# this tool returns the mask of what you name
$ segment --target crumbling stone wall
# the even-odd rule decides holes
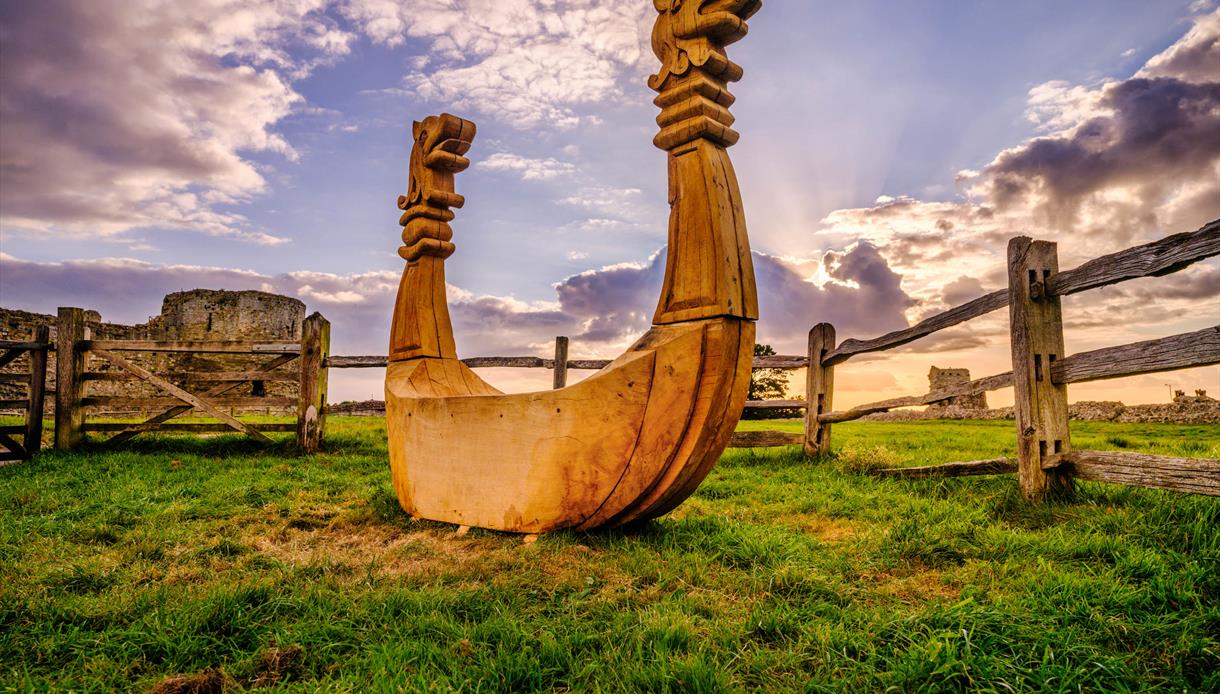
[[[1196,388],[1194,396],[1187,396],[1183,390],[1175,390],[1172,402],[1176,404],[1211,403],[1217,400],[1207,395],[1206,390]]]
[[[970,382],[971,378],[969,370],[964,368],[955,368],[943,369],[933,366],[930,370],[928,377],[929,381],[929,390],[933,391]],[[930,405],[929,409],[958,408],[968,410],[984,410],[988,409],[985,392],[975,394],[956,396],[948,400]]]
[[[306,306],[297,299],[263,292],[194,289],[164,296],[161,314],[142,324],[126,325],[103,322],[97,311],[86,311],[86,319],[91,335],[97,339],[138,340],[243,340],[277,342],[299,342]],[[269,360],[271,356],[168,354],[170,353],[128,353],[133,361],[157,373],[248,370]],[[51,326],[51,340],[55,342],[56,316],[0,307],[0,339],[28,340],[36,326],[44,324]],[[157,392],[142,382],[112,381],[92,381],[87,384],[87,395],[99,396],[158,397]],[[295,381],[246,384],[235,389],[227,395],[240,396],[297,397],[298,385]],[[0,383],[0,399],[17,399],[25,396],[25,387],[18,383]],[[4,373],[28,373],[28,360],[23,357],[3,369]],[[55,354],[52,350],[48,359],[48,389],[55,389]],[[193,392],[205,390],[210,386],[187,382],[184,378],[171,381]],[[255,408],[242,411],[279,414],[292,408]],[[88,370],[110,371],[109,365],[100,360],[91,360]],[[53,398],[48,397],[48,407],[53,406]]]

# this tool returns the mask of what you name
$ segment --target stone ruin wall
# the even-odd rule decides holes
[[[932,366],[928,375],[929,383],[929,389],[933,391],[970,382],[971,378],[969,370],[964,368],[958,368],[942,369]],[[984,410],[988,409],[985,393],[972,394],[956,396],[947,400],[929,405],[929,409],[957,408],[967,410]]]
[[[195,289],[164,296],[161,314],[142,324],[130,325],[103,322],[97,311],[86,311],[86,321],[92,336],[97,339],[142,340],[242,340],[281,342],[299,342],[305,313],[305,304],[293,298],[257,291],[232,291]],[[272,356],[132,352],[125,355],[134,362],[158,374],[186,371],[247,370],[270,360]],[[36,326],[45,324],[50,326],[52,344],[56,336],[56,316],[0,307],[0,340],[30,340]],[[86,383],[86,394],[99,396],[162,397],[153,387],[138,381],[91,381]],[[265,382],[257,392],[269,397],[296,397],[299,389],[296,381]],[[22,383],[0,383],[0,400],[25,398],[26,388]],[[2,368],[3,373],[28,373],[28,357],[24,356]],[[252,407],[240,411],[255,414],[287,414],[295,408]],[[170,380],[192,392],[201,392],[216,384],[187,383],[183,378]],[[55,354],[53,350],[48,357],[48,390],[55,389]],[[256,393],[255,386],[245,383],[226,395],[248,396]],[[86,367],[90,370],[113,371],[103,359],[95,359]],[[297,363],[291,362],[280,368],[294,374]],[[153,413],[147,408],[129,408],[128,413]],[[54,397],[47,395],[47,410],[53,410]],[[108,413],[91,410],[89,416],[100,416]]]

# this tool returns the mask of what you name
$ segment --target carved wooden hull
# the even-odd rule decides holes
[[[403,509],[416,517],[520,533],[619,525],[662,515],[689,496],[710,470],[728,442],[747,396],[754,341],[754,323],[734,318],[717,318],[655,327],[615,362],[578,384],[559,390],[507,395],[499,393],[456,359],[435,358],[393,362],[387,374],[386,397],[393,485]]]
[[[465,199],[454,191],[454,175],[470,165],[466,157],[477,128],[470,122],[446,113],[414,123],[408,194],[399,198],[404,245],[398,252],[407,262],[395,307],[386,384],[387,419],[393,483],[403,509],[416,517],[507,531],[530,532],[615,526],[661,516],[689,497],[728,445],[746,398],[751,374],[757,306],[756,289],[740,191],[726,149],[738,140],[728,108],[734,100],[725,85],[741,77],[741,68],[727,58],[723,47],[747,34],[746,19],[759,9],[760,0],[653,0],[658,13],[652,46],[663,64],[648,84],[659,93],[656,145],[667,152],[671,212],[665,275],[652,329],[621,357],[580,384],[553,391],[507,395],[495,390],[458,361],[445,298],[444,260],[455,251],[449,223]]]

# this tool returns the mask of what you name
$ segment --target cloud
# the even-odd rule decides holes
[[[284,241],[223,207],[266,191],[263,169],[247,157],[248,153],[271,153],[293,162],[298,153],[273,127],[303,102],[290,83],[320,63],[346,54],[353,36],[322,14],[323,0],[294,0],[233,3],[223,0],[177,3],[143,0],[118,3],[87,3],[49,0],[31,3],[4,3],[0,8],[0,122],[0,225],[36,232],[112,234],[143,227],[182,229],[270,244]]]
[[[392,47],[414,38],[424,43],[428,49],[403,80],[402,91],[414,97],[496,117],[519,129],[546,125],[565,128],[597,120],[586,108],[621,97],[625,76],[638,82],[651,55],[647,47],[654,11],[650,4],[625,0],[420,0],[406,4],[381,0],[347,0],[340,11],[373,40]]]
[[[332,320],[336,353],[383,353],[400,274],[387,271],[346,274],[300,271],[270,275],[246,270],[189,265],[162,265],[124,258],[37,263],[0,254],[0,290],[6,306],[50,313],[63,304],[99,310],[106,320],[123,323],[142,322],[157,309],[164,294],[191,288],[254,289],[297,297]],[[643,262],[615,264],[571,275],[554,284],[555,300],[527,302],[508,296],[476,295],[459,287],[448,287],[450,309],[461,355],[474,356],[545,353],[555,335],[568,335],[581,344],[581,354],[612,356],[649,329],[663,275],[663,250]],[[877,333],[906,325],[901,312],[910,301],[900,289],[901,278],[889,270],[878,251],[865,243],[820,258],[833,279],[821,286],[808,281],[787,261],[760,253],[754,255],[760,294],[766,296],[759,335],[782,349],[799,349],[814,321],[831,320],[846,330]]]
[[[1144,77],[1168,77],[1195,83],[1220,82],[1220,9],[1198,18],[1185,36],[1160,54],[1150,59],[1138,75]],[[1209,10],[1210,3],[1205,4],[1195,3],[1192,9],[1198,11]]]
[[[515,154],[504,152],[497,152],[475,163],[475,168],[490,171],[509,171],[519,173],[521,181],[540,180],[549,180],[558,177],[575,173],[576,169],[574,164],[557,160],[553,158],[530,158]]]
[[[977,298],[987,293],[983,288],[982,283],[975,277],[961,276],[945,285],[942,295],[942,302],[948,306],[955,306]]]
[[[817,232],[842,244],[859,238],[874,243],[904,279],[904,289],[924,303],[944,300],[946,277],[960,276],[960,268],[967,267],[987,285],[1003,284],[1006,240],[1019,234],[1062,241],[1059,264],[1068,268],[1086,259],[1175,232],[1192,230],[1220,214],[1220,10],[1196,17],[1187,33],[1129,78],[1084,86],[1055,80],[1034,87],[1028,94],[1027,115],[1042,134],[1000,152],[987,165],[958,173],[957,184],[965,195],[957,201],[925,201],[906,196],[882,197],[873,207],[836,210],[821,220]]]

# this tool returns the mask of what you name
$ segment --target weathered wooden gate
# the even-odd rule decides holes
[[[60,308],[58,318],[55,447],[68,450],[78,445],[86,433],[111,433],[106,444],[118,444],[145,432],[170,431],[198,433],[236,431],[262,442],[271,443],[265,433],[296,431],[298,443],[306,453],[317,450],[324,429],[327,379],[323,365],[329,350],[329,322],[316,312],[304,321],[301,342],[90,340],[82,308]],[[252,369],[232,371],[178,371],[159,374],[128,357],[131,352],[265,356],[269,358]],[[142,382],[162,393],[154,397],[135,397],[127,395],[89,395],[88,384],[97,381]],[[297,423],[254,423],[238,420],[232,412],[248,407],[296,408]],[[111,409],[122,408],[161,409],[141,422],[86,422],[88,409]],[[299,397],[235,396],[230,393],[240,387],[275,381],[299,382]],[[174,418],[193,412],[216,421],[209,422],[171,423]],[[107,370],[88,368],[103,361],[111,367]],[[194,385],[206,388],[199,393],[187,389]],[[296,370],[280,368],[297,361]]]
[[[47,358],[47,353],[50,346],[48,325],[35,328],[31,341],[0,341],[0,368],[26,354],[30,355],[28,373],[0,374],[0,381],[12,383],[25,383],[27,391],[25,399],[0,400],[0,409],[23,409],[25,420],[23,424],[0,426],[0,445],[5,449],[0,451],[0,462],[28,460],[41,449]],[[14,435],[22,437],[19,444]]]

